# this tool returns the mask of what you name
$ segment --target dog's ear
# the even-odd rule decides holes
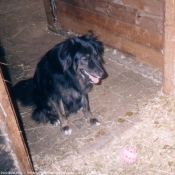
[[[102,56],[104,52],[104,46],[102,42],[98,40],[96,35],[95,34],[93,30],[89,30],[87,34],[83,36],[82,37],[83,40],[91,42],[91,43],[98,52],[98,54]]]
[[[102,42],[96,39],[96,42],[95,40],[94,45],[100,56],[101,55],[102,56],[104,52],[104,46]]]
[[[93,36],[91,37],[95,37],[95,34],[93,30],[89,30],[87,34]]]
[[[102,42],[97,39],[97,37],[92,37],[92,44],[98,53],[98,54],[102,56],[104,53],[104,46]]]
[[[88,32],[90,36],[91,36],[94,43],[95,44],[93,44],[98,51],[100,55],[103,55],[104,51],[104,46],[102,42],[97,39],[98,38],[95,34],[93,30],[89,30]]]

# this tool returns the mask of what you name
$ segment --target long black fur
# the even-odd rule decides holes
[[[87,94],[91,90],[94,79],[90,77],[92,76],[97,79],[102,78],[104,74],[104,70],[101,64],[102,56],[104,51],[102,42],[101,42],[94,37],[92,33],[78,37],[70,38],[63,42],[56,45],[43,56],[39,62],[36,68],[32,83],[30,82],[31,87],[33,92],[32,95],[32,100],[31,104],[35,106],[34,107],[32,118],[36,121],[45,123],[49,121],[53,124],[61,123],[61,130],[66,134],[71,134],[71,129],[68,124],[67,118],[71,113],[75,113],[82,107],[85,117],[85,119],[92,124],[99,124],[98,120],[92,117],[89,107]],[[20,101],[28,101],[24,99]]]

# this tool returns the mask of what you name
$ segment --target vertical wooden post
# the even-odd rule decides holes
[[[0,115],[0,119],[5,125],[5,129],[8,135],[8,140],[9,138],[12,147],[12,151],[17,159],[17,162],[22,173],[22,174],[26,175],[29,173],[30,173],[34,172],[25,144],[22,137],[18,123],[18,121],[13,108],[5,83],[4,83],[1,70],[0,71]]]
[[[170,94],[175,93],[175,0],[165,0],[165,12],[164,31],[164,59],[163,78],[163,92],[166,94]]]
[[[58,24],[56,13],[55,13],[57,9],[56,8],[55,1],[51,0],[43,0],[44,5],[47,19],[48,25],[48,27],[51,31],[56,32],[57,32],[59,27],[59,22]]]

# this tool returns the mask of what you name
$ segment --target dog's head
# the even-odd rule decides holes
[[[103,77],[104,73],[104,70],[101,64],[102,60],[102,56],[104,51],[103,45],[96,37],[95,38],[92,33],[85,35],[78,37],[72,38],[67,40],[67,48],[68,50],[66,58],[63,63],[64,70],[68,70],[71,66],[79,77],[83,78],[84,81],[88,81],[95,84],[99,82],[99,79]]]

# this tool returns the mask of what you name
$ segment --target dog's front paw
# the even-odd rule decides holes
[[[56,120],[53,124],[55,126],[59,126],[60,124],[60,120]]]
[[[72,133],[72,129],[68,126],[64,126],[61,130],[61,132],[65,134],[66,135],[70,135]]]
[[[90,124],[93,125],[99,126],[100,124],[100,123],[96,118],[92,118],[91,120],[90,118]]]

